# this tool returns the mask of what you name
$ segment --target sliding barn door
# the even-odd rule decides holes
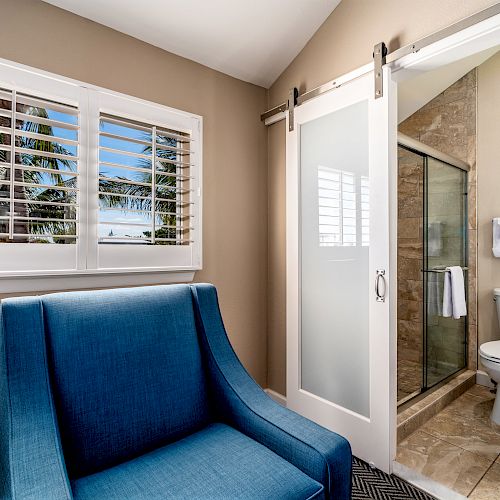
[[[395,236],[389,220],[395,220],[394,194],[396,139],[396,117],[393,108],[395,94],[388,67],[384,71],[384,96],[374,99],[373,71],[296,107],[292,115],[294,131],[287,131],[287,404],[291,409],[344,436],[350,441],[354,454],[385,471],[389,471],[395,447],[395,330],[391,315],[396,291],[391,284],[395,281],[394,261],[390,255],[390,240]]]

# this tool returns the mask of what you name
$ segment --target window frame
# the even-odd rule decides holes
[[[0,244],[0,259],[13,259],[14,251],[18,262],[20,254],[34,264],[32,268],[0,270],[0,291],[13,292],[79,288],[94,286],[111,286],[192,281],[195,271],[202,269],[202,193],[203,117],[162,105],[8,61],[0,59],[0,86],[9,89],[76,106],[79,111],[79,132],[78,169],[79,175],[78,208],[78,237],[75,245],[16,243]],[[193,177],[191,197],[193,218],[192,243],[188,245],[149,245],[139,248],[135,245],[98,245],[99,113],[107,113],[153,125],[189,133],[191,137],[192,164],[189,175]],[[61,260],[59,253],[71,253],[71,249],[76,254]],[[114,250],[120,257],[116,265],[112,256]],[[68,263],[73,258],[73,266],[68,269]],[[58,266],[61,261],[65,266]]]

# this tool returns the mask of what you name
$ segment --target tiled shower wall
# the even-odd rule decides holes
[[[438,150],[467,162],[471,167],[468,177],[468,236],[469,240],[468,259],[469,274],[468,297],[468,368],[475,370],[477,366],[477,264],[476,187],[476,117],[477,73],[475,68],[399,125],[399,131]],[[399,149],[398,210],[398,369],[398,386],[407,391],[413,388],[412,376],[421,378],[420,366],[421,362],[420,355],[422,347],[422,277],[420,271],[422,263],[422,202],[423,173],[422,166],[414,156]],[[409,370],[408,376],[404,376],[404,370]]]
[[[422,371],[423,327],[422,323],[423,307],[422,255],[423,251],[423,178],[424,174],[422,157],[417,155],[402,148],[398,148],[398,309],[398,316],[397,320],[398,338],[397,346],[398,350],[398,401],[420,389],[422,378]]]

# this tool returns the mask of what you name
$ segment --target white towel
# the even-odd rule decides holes
[[[439,257],[441,254],[443,245],[442,234],[442,222],[438,221],[428,223],[427,248],[428,256]]]
[[[500,218],[494,218],[493,221],[493,245],[492,249],[494,257],[500,257]]]
[[[449,317],[453,316],[454,319],[458,319],[462,316],[466,316],[467,312],[466,308],[465,289],[463,271],[460,266],[452,266],[446,268],[444,280],[443,305],[443,317]]]
[[[442,303],[443,305],[441,289],[442,291],[441,280],[441,273],[431,272],[428,275],[427,285],[428,295],[428,316],[430,316],[429,321],[437,321],[437,318],[431,318],[443,315],[442,314]]]

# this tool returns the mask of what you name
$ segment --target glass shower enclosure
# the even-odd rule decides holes
[[[467,353],[467,317],[456,319],[443,316],[443,293],[446,268],[450,266],[461,266],[464,272],[465,293],[467,293],[468,272],[467,265],[467,164],[440,152],[402,134],[398,134],[398,352],[398,406],[439,384],[466,367]]]

